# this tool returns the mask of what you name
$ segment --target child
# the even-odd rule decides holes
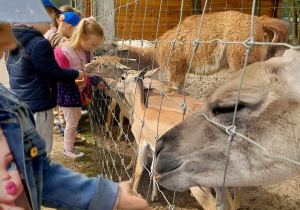
[[[132,191],[132,182],[123,182],[118,184],[102,178],[99,176],[96,178],[88,178],[78,173],[75,173],[56,163],[51,164],[51,160],[46,157],[45,147],[45,143],[43,139],[35,130],[33,116],[31,112],[24,103],[22,103],[14,93],[8,90],[0,83],[0,126],[4,134],[11,152],[13,156],[29,201],[32,209],[41,209],[41,205],[52,208],[67,209],[113,209],[117,208],[122,209],[140,209],[148,210],[150,209],[146,201],[138,195]],[[14,49],[15,43],[9,23],[12,21],[17,22],[29,23],[36,22],[50,22],[50,18],[42,7],[40,0],[21,1],[17,0],[10,0],[0,4],[0,57],[1,59],[5,50]],[[1,199],[3,195],[1,191],[0,195]],[[0,148],[4,148],[2,144]]]
[[[72,12],[67,12],[61,15],[60,15],[59,19],[60,23],[58,27],[57,32],[50,35],[48,39],[53,49],[54,49],[60,44],[61,44],[68,39],[65,38],[69,38],[71,37],[75,26],[80,22],[80,18],[76,13]]]
[[[53,139],[53,125],[54,117],[52,108],[56,106],[57,90],[57,82],[73,82],[77,79],[82,79],[84,75],[83,71],[61,69],[58,65],[54,57],[53,50],[49,42],[42,36],[49,28],[49,23],[37,23],[35,24],[19,24],[12,27],[13,34],[20,44],[13,50],[11,50],[7,60],[7,69],[9,73],[9,79],[11,90],[13,90],[22,101],[25,102],[34,114],[37,129],[46,142],[46,150],[49,156],[50,155]],[[54,19],[56,9],[53,5],[46,8],[51,18]],[[50,1],[43,0],[44,5],[51,5]]]
[[[90,18],[83,18],[75,29],[71,38],[60,46],[54,50],[55,57],[59,65],[64,68],[74,68],[83,70],[86,63],[88,63],[88,59],[87,52],[94,48],[103,41],[103,30],[99,23]],[[83,94],[84,89],[88,90],[89,88],[85,81],[77,81],[81,84],[58,84],[58,96],[57,103],[62,109],[66,122],[66,127],[64,133],[64,141],[65,145],[64,152],[64,157],[74,159],[81,158],[84,154],[74,148],[74,141],[76,134],[76,128],[80,119],[82,106],[84,106],[86,97],[89,94]]]
[[[80,22],[80,18],[76,13],[72,12],[64,12],[66,13],[60,15],[58,20],[60,24],[58,24],[58,28],[56,33],[52,33],[47,39],[48,39],[53,49],[54,49],[60,44],[64,42],[69,38],[71,37],[75,26]],[[58,115],[59,127],[62,134],[63,136],[63,132],[65,128],[65,122],[63,113],[60,107],[58,105]],[[73,10],[74,9],[67,5],[60,8],[64,10],[64,11],[69,9]],[[85,140],[83,139],[78,139],[81,140]]]
[[[47,31],[44,36],[47,39],[49,39],[50,35],[57,32],[58,26],[59,28],[60,20],[59,22],[60,15],[57,15],[53,20],[53,24],[52,22],[50,30]],[[61,11],[63,13],[69,12],[73,12],[77,14],[81,20],[82,18],[82,14],[79,10],[75,9],[74,10],[71,6],[67,5],[66,5],[59,7],[59,11]]]

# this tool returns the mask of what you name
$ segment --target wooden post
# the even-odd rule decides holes
[[[192,10],[193,15],[198,14],[202,14],[201,7],[201,0],[192,0],[193,12]]]
[[[295,2],[294,0],[290,0],[291,11],[292,15],[292,31],[293,41],[293,45],[298,45],[299,41],[298,40],[297,25],[297,11],[296,7]]]
[[[102,27],[104,31],[104,35],[105,41],[113,41],[113,40],[115,37],[115,26],[116,28],[115,19],[116,14],[115,11],[115,0],[98,0],[96,4],[94,5],[93,12],[93,16],[95,17]]]
[[[272,17],[275,18],[277,18],[277,14],[278,10],[279,0],[275,0],[274,4],[274,8]]]
[[[256,0],[255,5],[255,11],[254,15],[256,16],[260,16],[261,1],[262,0]]]

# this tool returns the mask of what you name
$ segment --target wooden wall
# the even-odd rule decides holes
[[[247,14],[251,14],[252,10],[252,8],[253,0],[209,0],[207,5],[206,12],[214,12],[228,10],[235,10],[240,11]],[[260,9],[260,16],[265,15],[270,16],[268,17],[273,17],[275,3],[277,3],[279,8],[278,8],[276,16],[278,19],[280,16],[280,9],[282,4],[282,0],[260,0],[261,4]],[[203,9],[205,2],[205,0],[201,0],[201,5],[202,9]],[[259,0],[256,0],[257,3]]]
[[[121,8],[116,11],[116,32],[117,38],[122,39],[129,39],[131,34],[131,39],[142,39],[149,40],[155,40],[156,35],[159,16],[160,6],[161,0],[140,0],[137,4],[135,3],[128,6],[127,15],[126,14],[126,6]],[[179,22],[180,16],[181,0],[162,0],[161,14],[158,32],[158,36],[162,35],[166,31],[171,28],[175,27]],[[193,1],[189,0],[184,1],[182,18],[192,15],[192,2]],[[116,9],[121,5],[125,5],[129,2],[134,2],[134,0],[116,0]],[[134,11],[136,12],[134,17]],[[144,14],[145,16],[145,22],[144,19]]]
[[[116,22],[116,35],[118,39],[136,39],[155,40],[156,36],[161,0],[139,0],[137,4],[134,0],[115,0],[115,7],[120,9],[115,12]],[[162,35],[167,30],[174,27],[178,24],[180,17],[181,0],[162,0],[161,15],[158,31],[158,36]],[[208,0],[208,4],[205,12],[213,12],[229,10],[236,10],[247,14],[251,14],[253,0]],[[260,15],[265,15],[273,17],[275,13],[274,7],[276,2],[278,5],[278,9],[276,13],[276,17],[280,17],[280,8],[282,4],[282,0],[261,0]],[[193,14],[193,6],[192,4],[193,0],[184,0],[182,19]],[[201,4],[202,11],[206,0],[200,0]],[[128,2],[128,10],[126,5]],[[133,15],[135,10],[135,16]],[[145,22],[144,19],[144,14],[145,16]]]

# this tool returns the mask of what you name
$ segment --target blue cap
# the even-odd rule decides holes
[[[66,22],[74,26],[75,26],[80,22],[80,18],[76,13],[72,12],[67,12],[63,14],[65,18],[64,17],[64,22]]]
[[[62,12],[56,7],[54,5],[50,0],[41,0],[44,6],[44,7],[48,7],[51,6],[55,9],[56,15],[62,14]]]
[[[40,0],[1,0],[0,3],[0,22],[3,23],[43,23],[52,22],[52,21],[50,17]]]

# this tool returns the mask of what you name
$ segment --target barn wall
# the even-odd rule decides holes
[[[136,3],[130,4],[135,0],[115,0],[116,8],[120,8],[116,12],[116,36],[120,39],[136,39],[155,40],[158,22],[161,0],[140,0]],[[161,15],[158,32],[158,36],[162,35],[164,32],[178,24],[180,17],[181,0],[164,0],[161,9]],[[251,14],[253,0],[209,0],[207,5],[206,12],[213,12],[229,10],[236,10],[247,14]],[[280,15],[280,8],[282,4],[282,0],[261,0],[261,4],[260,15],[265,15],[273,17],[275,1],[279,1],[278,5],[277,16],[278,18]],[[193,9],[192,0],[184,0],[183,11],[182,17],[184,18],[193,14]],[[203,9],[206,0],[201,0],[201,8]],[[126,5],[129,2],[128,9]],[[134,17],[134,11],[136,12]]]
[[[211,12],[224,11],[225,9],[230,10],[235,10],[240,11],[247,14],[251,14],[252,10],[252,8],[253,0],[210,0],[207,5],[206,12]],[[261,0],[261,4],[260,15],[266,15],[270,17],[273,17],[274,8],[275,2],[276,1],[278,2],[278,6],[277,17],[278,19],[280,16],[280,8],[282,4],[282,0]],[[205,0],[201,0],[201,5],[203,9],[205,2]]]
[[[142,35],[144,40],[155,40],[157,29],[160,6],[161,0],[140,0],[137,4],[135,3],[128,6],[127,15],[126,14],[126,6],[122,7],[116,11],[116,34],[119,39],[129,39],[131,34],[131,39],[142,39]],[[164,0],[162,6],[161,11],[161,15],[158,32],[158,36],[162,35],[166,31],[171,28],[172,28],[178,24],[180,17],[181,0]],[[192,15],[192,2],[193,1],[189,0],[184,1],[182,18]],[[126,0],[116,0],[116,8],[122,5],[126,5],[128,1]],[[129,3],[135,1],[133,0],[129,0]],[[134,17],[134,11],[136,12]],[[142,26],[144,21],[144,27]],[[130,32],[132,27],[132,33]],[[144,14],[145,16],[145,22],[144,19]]]

